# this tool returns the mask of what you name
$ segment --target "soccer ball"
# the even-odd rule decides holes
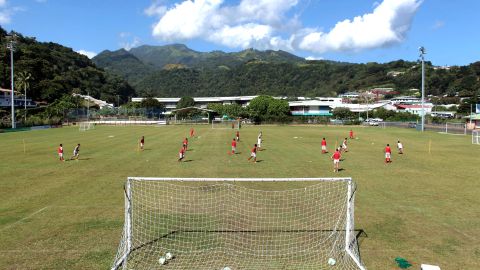
[[[229,267],[227,266],[222,269],[223,270],[233,270]]]
[[[158,260],[161,265],[164,265],[166,262],[166,258],[162,256],[163,257],[158,258],[160,259]]]
[[[328,260],[328,264],[332,266],[336,264],[336,260],[332,258],[329,258]]]
[[[173,254],[169,252],[168,251],[165,255],[165,259],[168,260],[174,259],[173,258]]]

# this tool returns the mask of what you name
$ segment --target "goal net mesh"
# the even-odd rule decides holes
[[[472,133],[472,144],[480,144],[480,131],[476,130],[473,130]]]
[[[239,129],[240,127],[240,121],[236,120],[213,120],[212,123],[212,128],[215,129]]]
[[[112,269],[270,269],[331,269],[334,261],[334,269],[365,269],[362,265],[359,255],[353,217],[354,185],[350,178],[319,179],[161,179],[129,178],[126,184],[125,195],[126,199],[125,224],[121,241]],[[162,266],[158,260],[169,251],[175,257]]]
[[[81,122],[79,125],[79,130],[82,131],[90,130],[95,128],[95,124],[91,122]]]

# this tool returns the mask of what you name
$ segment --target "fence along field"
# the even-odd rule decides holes
[[[213,129],[209,126],[195,126],[197,137],[191,140],[184,164],[176,161],[183,137],[187,137],[190,126],[141,127],[135,126],[98,126],[93,130],[81,133],[77,127],[0,134],[0,170],[2,174],[0,185],[0,269],[108,269],[112,264],[122,230],[124,216],[123,183],[128,176],[173,177],[352,177],[358,185],[355,204],[355,229],[364,231],[359,239],[362,260],[367,269],[397,269],[394,259],[398,257],[407,258],[418,269],[420,263],[437,264],[443,269],[478,269],[480,238],[480,218],[476,203],[480,188],[477,182],[480,147],[472,144],[470,136],[448,136],[434,132],[427,132],[423,135],[413,129],[353,127],[357,138],[349,143],[349,152],[345,154],[341,166],[344,170],[337,174],[333,173],[330,156],[320,154],[320,143],[322,136],[326,138],[330,150],[347,135],[350,127],[299,126],[242,126],[237,155],[227,155],[235,131]],[[406,148],[404,156],[393,154],[393,162],[387,166],[383,162],[383,149],[387,143],[393,145],[400,139]],[[259,163],[247,163],[246,158],[260,130],[263,134],[265,150],[258,153]],[[80,160],[61,163],[57,160],[56,149],[62,142],[68,159],[76,143],[81,143]],[[279,183],[275,186],[278,190],[302,187],[301,183],[286,184]],[[145,136],[145,151],[138,151],[137,143],[141,136]],[[260,183],[254,183],[249,188],[261,189],[266,187]]]

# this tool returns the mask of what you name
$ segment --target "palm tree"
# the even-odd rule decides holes
[[[25,71],[21,71],[16,77],[16,84],[17,88],[23,88],[24,90],[24,118],[26,122],[27,111],[26,108],[26,96],[27,98],[26,91],[28,87],[29,89],[29,81],[33,79],[32,75],[29,72]]]

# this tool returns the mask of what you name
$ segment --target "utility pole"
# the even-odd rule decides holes
[[[422,109],[421,112],[422,112],[421,119],[421,131],[424,132],[425,118],[425,109],[424,105],[425,101],[425,73],[424,60],[424,56],[426,53],[426,51],[424,47],[423,46],[419,48],[420,56],[422,64],[422,72],[421,91],[422,91],[421,102]]]
[[[6,37],[10,40],[7,43],[7,47],[10,51],[11,71],[11,123],[12,130],[16,128],[15,117],[15,107],[14,102],[15,104],[14,91],[14,66],[13,53],[15,50],[15,42],[16,36],[13,32],[12,34]]]

